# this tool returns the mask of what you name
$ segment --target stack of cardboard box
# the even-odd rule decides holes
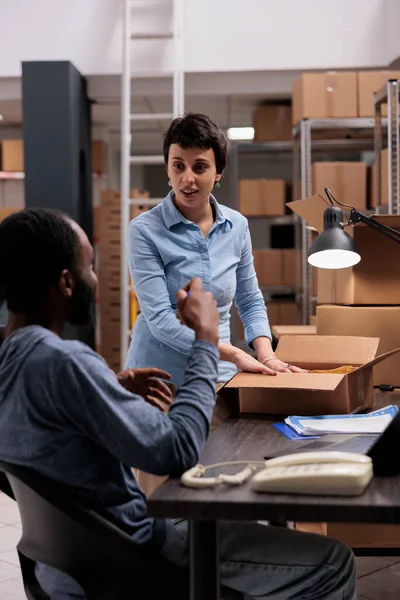
[[[11,172],[24,172],[24,166],[23,141],[18,139],[12,140],[3,140],[0,144],[0,171]]]
[[[360,262],[352,268],[333,270],[318,269],[317,335],[322,335],[375,337],[380,339],[378,354],[382,354],[400,347],[400,245],[366,225],[359,224],[346,230],[352,235],[362,257]],[[327,205],[322,197],[318,195],[311,198],[290,203],[293,210],[319,231],[323,231],[323,213]],[[373,373],[374,385],[400,385],[400,354],[395,355],[376,365]],[[373,218],[400,232],[400,215],[381,215]]]
[[[374,71],[352,72],[337,72],[333,71],[324,73],[304,73],[295,81],[292,91],[292,120],[294,125],[303,119],[314,118],[341,118],[374,117],[374,92],[382,88],[388,80],[400,78],[400,71]],[[386,115],[386,106],[381,112]]]
[[[121,369],[120,346],[121,300],[121,289],[120,284],[121,268],[128,268],[128,265],[121,265],[121,227],[120,194],[114,191],[108,190],[101,194],[97,225],[98,231],[98,250],[99,256],[98,269],[99,287],[98,285],[99,348],[100,352],[111,368],[117,371]],[[149,193],[137,190],[131,190],[131,198],[149,198]],[[130,218],[134,218],[148,208],[135,206],[131,208]]]
[[[5,139],[0,142],[0,171],[9,172],[24,172],[24,147],[22,139]],[[107,154],[107,146],[105,142],[101,140],[93,140],[91,145],[92,163],[92,172],[101,173],[107,172],[108,159]]]
[[[312,165],[312,182],[313,194],[319,193],[326,187],[330,189],[333,194],[341,203],[350,205],[360,210],[365,210],[367,202],[367,165],[363,162],[317,162]]]
[[[253,251],[255,272],[256,271],[258,283],[261,288],[266,287],[290,287],[297,288],[300,284],[300,252],[293,248],[289,249],[266,249]],[[290,295],[288,300],[283,295],[279,299],[268,301],[266,304],[267,312],[270,325],[296,325],[300,324],[300,313],[298,304],[294,301]],[[237,317],[237,327],[239,335],[239,339],[244,339],[244,333],[242,321]]]
[[[290,286],[294,287],[299,284],[299,280],[298,276],[300,264],[300,253],[295,249],[263,249],[263,250],[253,250],[254,264],[258,280],[259,286]]]

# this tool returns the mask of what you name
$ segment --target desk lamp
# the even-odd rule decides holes
[[[351,267],[360,262],[361,258],[355,243],[351,236],[344,231],[344,227],[354,225],[361,222],[365,224],[394,241],[400,243],[400,232],[383,224],[368,216],[360,212],[353,207],[349,205],[341,203],[335,199],[329,188],[325,188],[325,193],[329,201],[330,205],[324,212],[324,230],[316,239],[311,246],[308,253],[308,263],[315,267],[326,269],[341,269]],[[344,224],[344,218],[343,211],[338,207],[334,206],[335,203],[342,207],[349,208],[350,212],[348,222]]]

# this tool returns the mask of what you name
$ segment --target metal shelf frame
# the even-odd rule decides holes
[[[383,148],[383,137],[384,121],[387,121],[388,165],[388,214],[400,214],[399,158],[400,133],[399,108],[400,80],[390,80],[378,91],[374,93],[375,119],[374,140],[375,160],[376,170],[375,185],[376,197],[379,203],[381,196],[381,151]],[[388,115],[387,119],[382,119],[382,105],[387,104],[387,109]]]
[[[312,195],[312,154],[317,150],[323,149],[332,152],[345,150],[359,152],[373,150],[375,146],[375,118],[354,118],[304,119],[293,127],[293,199],[306,198]],[[313,306],[312,283],[312,268],[307,261],[307,253],[312,241],[312,232],[304,221],[301,221],[299,234],[300,238],[302,277],[301,303],[303,324],[309,324]],[[339,132],[356,132],[362,130],[371,131],[371,136],[367,138],[320,140],[312,140],[312,131]]]
[[[130,171],[131,165],[145,165],[164,164],[164,159],[162,155],[138,155],[134,153],[135,148],[132,142],[132,126],[134,122],[166,122],[184,114],[185,91],[184,86],[184,56],[183,51],[184,45],[184,0],[169,0],[172,20],[172,31],[165,33],[161,32],[133,33],[132,29],[135,19],[135,10],[137,2],[133,0],[123,0],[123,16],[124,20],[123,35],[123,58],[121,80],[121,257],[121,327],[120,331],[121,361],[121,366],[124,365],[129,346],[129,339],[131,332],[130,323],[131,303],[134,293],[131,286],[128,268],[128,227],[130,219],[130,206],[155,206],[161,202],[162,198],[136,199],[130,199]],[[171,88],[172,113],[133,113],[131,108],[132,84],[135,78],[135,74],[132,69],[132,52],[135,48],[134,42],[140,40],[173,40],[173,70],[171,74]],[[153,1],[155,11],[161,0]]]

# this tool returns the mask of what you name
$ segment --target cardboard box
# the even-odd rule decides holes
[[[317,335],[336,335],[376,337],[380,339],[378,350],[379,355],[395,349],[400,345],[400,306],[355,307],[351,306],[318,306],[317,311]],[[373,374],[373,382],[375,386],[386,384],[400,386],[400,355],[396,354],[374,367]]]
[[[342,203],[351,205],[361,210],[366,209],[367,191],[367,165],[363,162],[317,162],[312,165],[312,181],[313,193],[317,193],[326,187],[330,189],[334,196]]]
[[[400,71],[363,71],[357,73],[358,99],[358,117],[375,117],[374,104],[374,92],[378,91],[385,85],[389,79],[400,79]],[[387,117],[387,105],[382,105],[382,115]]]
[[[0,170],[8,172],[24,172],[24,161],[23,140],[3,140],[0,145]]]
[[[101,173],[108,173],[108,151],[107,146],[105,142],[101,140],[93,140],[91,149],[92,155],[92,172]]]
[[[400,305],[400,245],[364,224],[360,223],[345,230],[352,235],[362,257],[361,261],[352,268],[335,270],[318,269],[318,303],[358,305]],[[287,204],[292,210],[318,231],[323,231],[323,214],[327,205],[322,195],[318,194],[307,199],[295,201]],[[400,215],[376,215],[376,220],[400,232]]]
[[[350,118],[357,117],[357,76],[356,72],[328,72],[326,73],[304,73],[294,82],[292,90],[292,111],[293,125],[304,119],[311,118]]]
[[[316,325],[277,325],[272,327],[272,331],[273,335],[276,339],[280,339],[283,335],[316,335]]]
[[[300,266],[301,254],[295,249],[282,249],[282,284],[285,286],[296,286],[300,284],[300,275],[301,271]]]
[[[266,305],[267,311],[267,315],[270,326],[274,324],[280,324],[281,322],[280,302],[267,302]]]
[[[358,367],[355,371],[347,375],[307,373],[296,374],[290,373],[279,373],[273,377],[265,377],[264,375],[240,372],[236,375],[223,387],[227,389],[235,389],[238,397],[240,411],[246,413],[278,414],[282,415],[297,414],[305,415],[326,414],[347,414],[359,409],[366,409],[373,406],[373,390],[372,367],[400,350],[400,348],[381,356],[376,356],[379,340],[378,338],[307,335],[305,336],[283,336],[278,343],[276,354],[282,361],[291,363],[307,369],[329,369],[345,365],[350,365]]]
[[[97,244],[98,242],[99,235],[100,231],[100,227],[101,215],[100,206],[93,206],[93,231],[94,243]]]
[[[239,211],[246,216],[270,216],[283,215],[285,211],[285,184],[284,180],[278,179],[274,180],[266,179],[251,179],[249,180],[240,180],[239,185]]]
[[[298,325],[301,323],[301,319],[299,306],[296,302],[290,301],[280,303],[280,324],[285,325]]]
[[[261,105],[257,107],[253,113],[253,125],[255,133],[254,137],[255,141],[288,141],[292,140],[292,110],[291,105],[268,104],[270,105]]]
[[[254,265],[257,276],[258,282],[260,286],[278,286],[282,285],[282,251],[279,249],[270,249],[266,250],[253,250],[254,261]]]

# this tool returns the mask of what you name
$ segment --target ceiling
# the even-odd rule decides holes
[[[265,100],[289,98],[293,80],[298,76],[296,72],[242,72],[238,73],[195,73],[185,75],[185,111],[205,113],[215,120],[221,127],[226,128],[230,126],[247,126],[252,124],[252,113],[256,105]],[[120,76],[87,76],[89,97],[93,100],[92,119],[95,131],[101,130],[102,137],[110,136],[117,141],[119,140],[121,113],[120,101],[121,81]],[[159,113],[172,112],[172,77],[140,77],[132,80],[132,112],[155,112]],[[21,82],[19,78],[0,79],[0,114],[4,115],[0,125],[0,129],[11,128],[20,129],[22,120]],[[160,133],[168,123],[150,122],[134,122],[132,132],[132,151],[136,154],[158,152],[160,147]]]

